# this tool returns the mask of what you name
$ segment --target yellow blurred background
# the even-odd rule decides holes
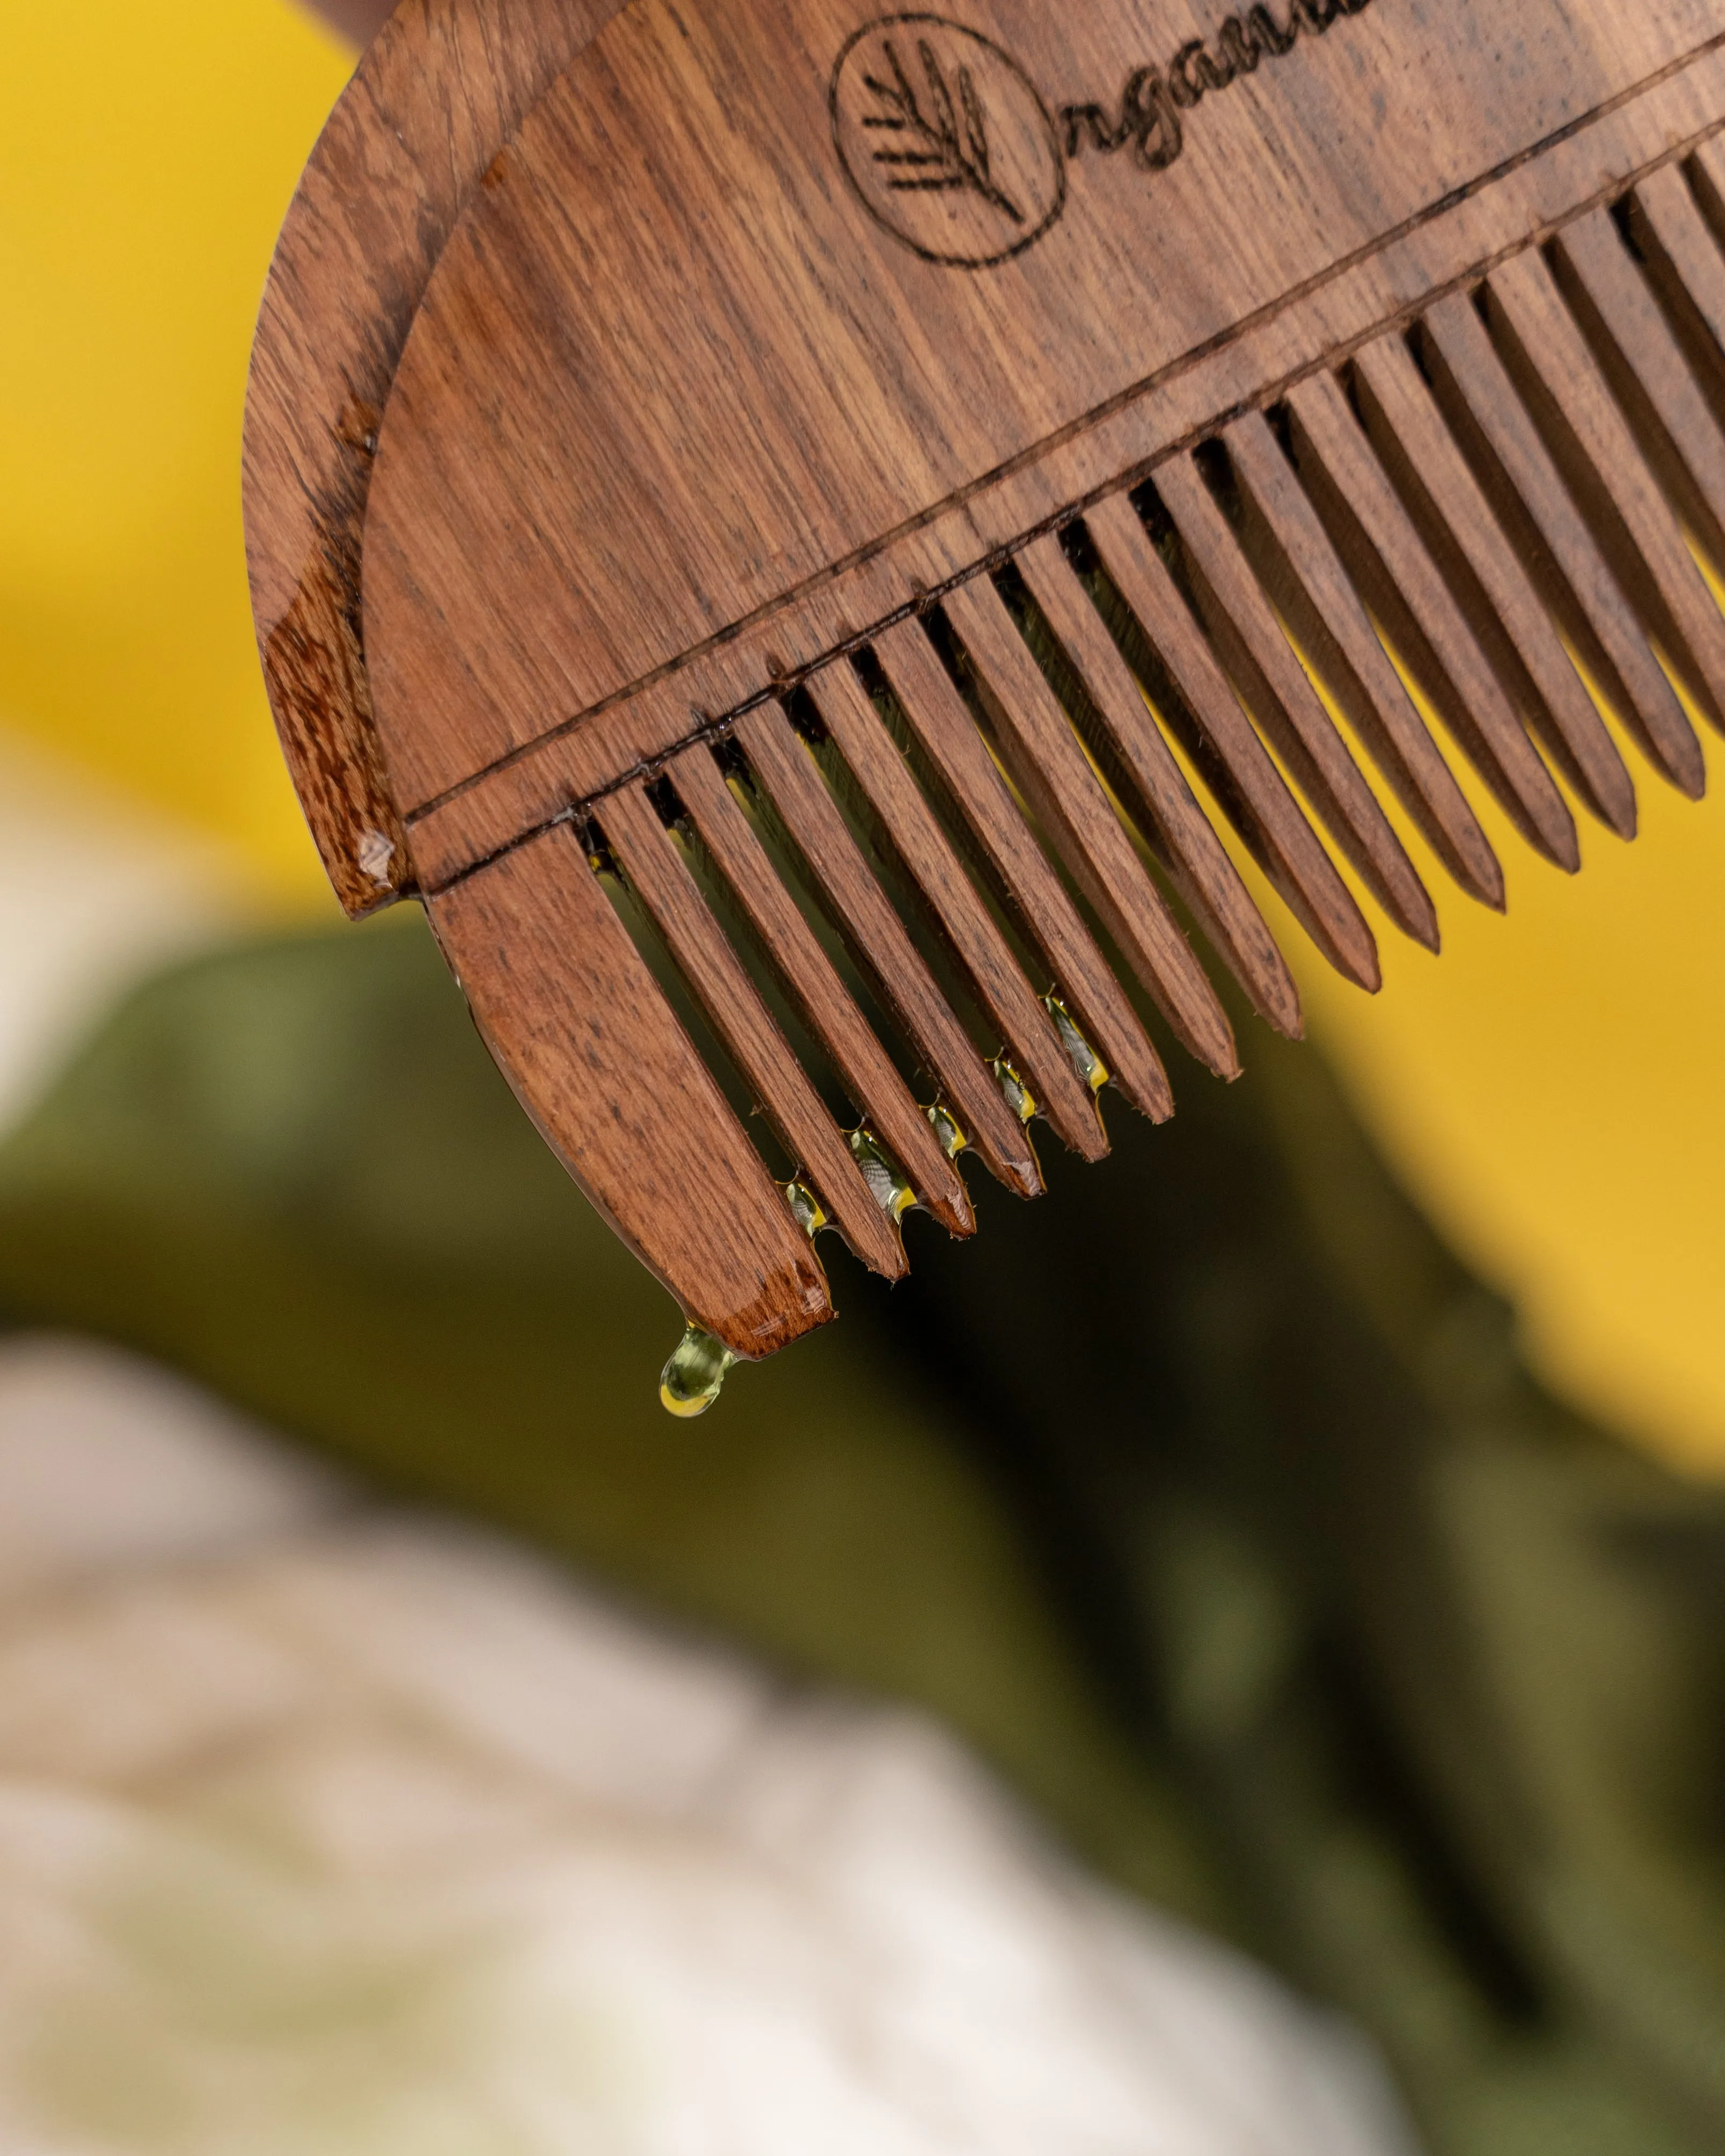
[[[281,0],[60,0],[10,10],[8,66],[0,81],[0,285],[11,327],[0,344],[0,729],[29,735],[131,799],[141,817],[223,839],[265,911],[335,917],[276,751],[249,632],[239,510],[239,441],[249,337],[274,237],[304,157],[351,64],[342,48]],[[1432,882],[1445,916],[1442,963],[1384,936],[1387,984],[1372,1001],[1307,963],[1301,974],[1314,1023],[1386,1148],[1461,1252],[1519,1301],[1532,1349],[1548,1377],[1676,1462],[1725,1474],[1725,1155],[1717,1081],[1725,1060],[1725,747],[1712,741],[1713,797],[1694,808],[1640,773],[1643,838],[1629,847],[1589,827],[1584,875],[1569,880],[1504,836],[1512,911],[1499,920]]]

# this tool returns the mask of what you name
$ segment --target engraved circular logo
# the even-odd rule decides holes
[[[879,18],[851,36],[835,64],[829,97],[834,138],[840,162],[855,192],[875,220],[927,261],[972,268],[987,267],[1024,251],[1050,228],[1065,207],[1066,182],[1061,142],[1050,112],[1019,64],[987,38],[933,14],[904,14]]]

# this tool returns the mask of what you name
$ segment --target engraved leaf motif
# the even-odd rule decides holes
[[[1025,213],[992,174],[985,111],[969,67],[960,64],[951,84],[930,39],[918,40],[917,55],[926,90],[927,108],[907,74],[893,39],[883,38],[880,51],[887,75],[865,74],[865,84],[877,100],[877,111],[862,117],[861,126],[893,138],[873,154],[873,162],[886,172],[891,192],[973,192],[1021,226]]]

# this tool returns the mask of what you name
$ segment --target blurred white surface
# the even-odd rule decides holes
[[[1055,1853],[952,1742],[917,1718],[780,1686],[738,1660],[661,1635],[515,1551],[446,1525],[367,1506],[191,1389],[107,1348],[28,1336],[0,1344],[0,2142],[14,2156],[1389,2156],[1406,2145],[1372,2063],[1350,2039],[1235,1956],[1097,1887]]]

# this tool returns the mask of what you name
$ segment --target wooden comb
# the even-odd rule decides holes
[[[704,1405],[730,1358],[768,1354],[833,1314],[812,1231],[829,1224],[869,1266],[896,1277],[908,1205],[970,1232],[961,1147],[1020,1195],[1040,1190],[1031,1114],[1086,1159],[1106,1151],[1094,1093],[1103,1080],[1158,1120],[1173,1103],[1141,1004],[1218,1075],[1239,1069],[1232,1029],[1183,922],[1280,1031],[1301,1030],[1292,978],[1211,817],[1230,827],[1327,959],[1368,989],[1379,976],[1364,900],[1435,948],[1433,901],[1362,767],[1373,766],[1431,857],[1473,898],[1503,904],[1503,872],[1429,723],[1548,860],[1579,865],[1571,800],[1625,838],[1636,811],[1619,736],[1691,796],[1705,778],[1691,712],[1725,726],[1725,625],[1691,549],[1725,558],[1725,30],[1702,0],[1656,0],[1630,14],[1588,0],[1272,0],[1251,7],[977,4],[885,17],[837,0],[632,1],[408,0],[339,105],[289,216],[261,317],[246,430],[248,538],[265,677],[306,813],[349,911],[416,891],[497,1060],[570,1172],[683,1305],[691,1334],[667,1376],[672,1404]],[[757,1147],[730,1096],[761,1111]]]

